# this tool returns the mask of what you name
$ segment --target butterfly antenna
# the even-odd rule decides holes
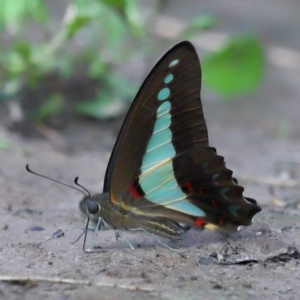
[[[29,168],[29,164],[26,165],[26,170],[30,173],[31,173],[40,177],[42,177],[52,181],[68,187],[76,190],[82,193],[86,197],[87,195],[81,190],[75,187],[61,182],[46,176],[40,174],[33,171]],[[77,185],[81,187],[86,191],[87,191],[89,197],[90,197],[90,193],[83,187],[78,184]],[[75,180],[79,178],[77,176]]]
[[[90,193],[85,187],[78,183],[78,181],[79,177],[76,177],[74,181],[74,183],[83,189],[87,192],[89,200],[91,198]]]

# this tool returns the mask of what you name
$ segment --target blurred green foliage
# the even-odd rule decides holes
[[[203,82],[223,96],[226,97],[232,97],[240,93],[247,93],[253,91],[259,84],[263,76],[264,56],[262,48],[259,42],[254,37],[248,36],[244,36],[239,38],[233,38],[221,49],[207,56],[202,65],[203,73]]]
[[[92,99],[77,104],[74,109],[79,114],[87,115],[97,118],[105,118],[115,116],[122,108],[124,101],[132,100],[138,87],[119,74],[117,68],[121,63],[140,55],[140,48],[144,41],[149,39],[150,34],[147,25],[141,18],[140,8],[138,0],[70,0],[62,12],[63,16],[60,22],[54,23],[46,2],[42,0],[0,0],[0,23],[1,37],[0,60],[0,102],[18,99],[24,86],[35,87],[51,72],[56,71],[62,80],[69,78],[80,68],[84,68],[88,77],[99,82],[99,87]],[[204,83],[223,96],[228,97],[253,90],[259,83],[263,72],[263,54],[260,43],[251,37],[231,39],[227,45],[203,59],[203,65]],[[36,121],[44,122],[48,116],[60,114],[65,108],[66,104],[63,96],[54,91],[45,97],[45,101],[37,106]],[[182,40],[191,38],[203,30],[216,25],[216,19],[210,16],[204,15],[192,20],[188,27],[182,34]],[[35,34],[27,35],[31,30],[35,30]]]
[[[62,95],[57,93],[54,93],[49,96],[47,100],[38,107],[37,120],[39,122],[43,123],[46,119],[48,116],[52,116],[59,115],[62,111],[64,108],[64,103]]]

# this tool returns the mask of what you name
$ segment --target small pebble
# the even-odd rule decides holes
[[[294,227],[290,226],[286,226],[281,229],[282,232],[287,231],[289,231]]]
[[[39,226],[34,226],[32,227],[31,228],[30,226],[29,231],[44,231],[45,229],[43,227]]]

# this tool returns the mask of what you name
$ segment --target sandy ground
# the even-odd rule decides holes
[[[114,231],[108,230],[99,232],[95,244],[102,247],[99,253],[86,254],[82,250],[82,240],[75,244],[71,244],[81,233],[86,221],[77,208],[81,195],[77,192],[29,174],[25,170],[25,164],[29,163],[34,170],[66,183],[72,183],[76,176],[80,176],[80,182],[93,193],[101,191],[104,174],[118,124],[104,124],[79,121],[69,123],[67,131],[47,140],[26,139],[1,127],[0,136],[10,140],[12,147],[8,151],[1,150],[0,180],[1,196],[0,208],[2,215],[0,222],[0,298],[6,299],[147,299],[299,299],[299,291],[300,209],[300,124],[299,120],[300,70],[283,68],[268,63],[266,77],[261,89],[253,95],[234,100],[230,103],[221,102],[205,90],[203,95],[204,110],[209,130],[210,142],[226,160],[227,164],[246,189],[245,195],[257,199],[263,210],[254,220],[253,225],[240,232],[229,235],[208,231],[189,231],[184,240],[176,244],[166,241],[168,245],[178,248],[183,253],[176,253],[158,245],[142,233],[126,233],[127,237],[138,250],[132,251],[122,239],[115,240]],[[300,30],[295,11],[300,7],[297,1],[276,2],[267,15],[269,4],[262,2],[256,16],[251,1],[245,1],[242,8],[238,1],[228,1],[228,6],[216,6],[217,1],[212,1],[204,8],[222,16],[225,21],[223,31],[234,31],[234,23],[257,30],[268,46],[274,44],[297,51],[300,47],[299,40],[294,38]],[[67,230],[63,237],[38,245],[42,241],[48,238],[59,229]],[[175,16],[179,3],[172,1],[167,12]],[[202,1],[191,1],[190,12],[195,11]],[[181,15],[183,19],[188,15],[183,9]],[[281,31],[273,29],[272,24],[276,24]],[[249,12],[256,17],[247,18]],[[261,31],[256,29],[259,23]],[[93,242],[89,239],[88,246]]]

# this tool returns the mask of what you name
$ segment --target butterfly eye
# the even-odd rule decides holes
[[[92,200],[89,200],[86,207],[88,212],[93,215],[95,215],[99,213],[100,209],[101,209],[99,204],[96,202]]]

